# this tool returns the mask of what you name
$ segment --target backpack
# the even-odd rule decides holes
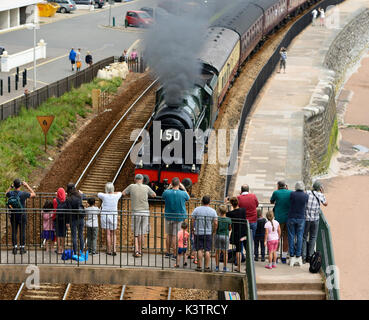
[[[310,261],[310,265],[309,270],[311,273],[317,273],[320,271],[322,263],[322,257],[320,251],[316,251],[311,257]]]
[[[14,191],[11,196],[8,199],[7,204],[8,208],[13,209],[23,209],[23,207],[21,203],[21,200],[19,196],[19,192],[15,193]]]

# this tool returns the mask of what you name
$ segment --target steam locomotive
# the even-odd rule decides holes
[[[150,140],[154,141],[159,139],[161,143],[159,151],[154,147],[154,143],[150,143],[150,150],[143,149],[143,153],[150,151],[150,163],[137,163],[134,174],[144,174],[145,183],[149,184],[158,195],[162,193],[174,177],[179,177],[185,187],[189,190],[198,180],[202,158],[206,149],[207,136],[198,139],[195,133],[189,141],[185,141],[186,132],[198,132],[200,128],[204,132],[212,128],[217,117],[222,102],[227,92],[242,66],[251,53],[258,48],[268,34],[273,32],[299,11],[317,2],[317,0],[247,0],[238,3],[210,25],[207,31],[206,39],[199,58],[202,65],[202,74],[191,90],[184,92],[181,101],[177,103],[167,103],[165,90],[161,88],[157,91],[154,122],[150,129]],[[155,123],[161,123],[160,127],[155,126]],[[168,159],[162,159],[166,153]]]

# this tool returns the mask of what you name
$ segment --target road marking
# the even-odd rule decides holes
[[[138,39],[128,48],[127,53],[128,55],[132,49],[136,46],[137,46],[137,45],[141,40],[142,39]]]

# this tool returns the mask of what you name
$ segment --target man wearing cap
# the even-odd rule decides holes
[[[283,181],[278,181],[277,186],[278,190],[274,191],[270,200],[271,203],[275,205],[273,210],[275,215],[275,219],[279,222],[281,230],[281,236],[283,243],[283,247],[281,261],[282,263],[286,263],[288,249],[287,226],[287,218],[290,207],[290,195],[292,191],[288,189],[286,183]]]
[[[149,209],[148,196],[152,197],[156,197],[156,193],[147,185],[143,184],[143,177],[140,173],[135,176],[135,184],[131,184],[122,192],[123,196],[130,195],[131,200],[132,220],[132,228],[134,233],[135,241],[135,248],[134,257],[142,257],[142,246],[144,242],[144,235],[149,233],[150,228],[149,217],[150,213]]]
[[[16,208],[10,208],[11,210],[10,217],[12,233],[13,254],[17,254],[17,244],[18,240],[17,238],[18,228],[21,230],[19,231],[20,237],[20,254],[26,253],[25,246],[26,231],[27,217],[25,210],[26,204],[25,205],[26,199],[35,197],[36,195],[32,188],[24,181],[23,182],[19,179],[15,179],[13,183],[6,192],[6,197],[8,198],[19,199],[20,207]],[[26,187],[30,192],[21,191],[20,189],[22,185]]]
[[[320,181],[316,180],[313,185],[313,190],[308,190],[307,195],[309,196],[308,201],[305,212],[305,225],[303,237],[302,251],[303,263],[310,262],[310,259],[314,252],[315,245],[317,237],[320,215],[320,205],[322,204],[327,207],[328,203],[323,193],[324,191],[323,187]],[[309,242],[307,240],[309,236]]]

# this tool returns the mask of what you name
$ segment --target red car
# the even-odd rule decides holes
[[[146,12],[145,11],[133,10],[129,10],[131,11],[127,11],[125,19],[125,27],[130,26],[144,27],[148,27],[152,25],[153,21],[152,17]]]

